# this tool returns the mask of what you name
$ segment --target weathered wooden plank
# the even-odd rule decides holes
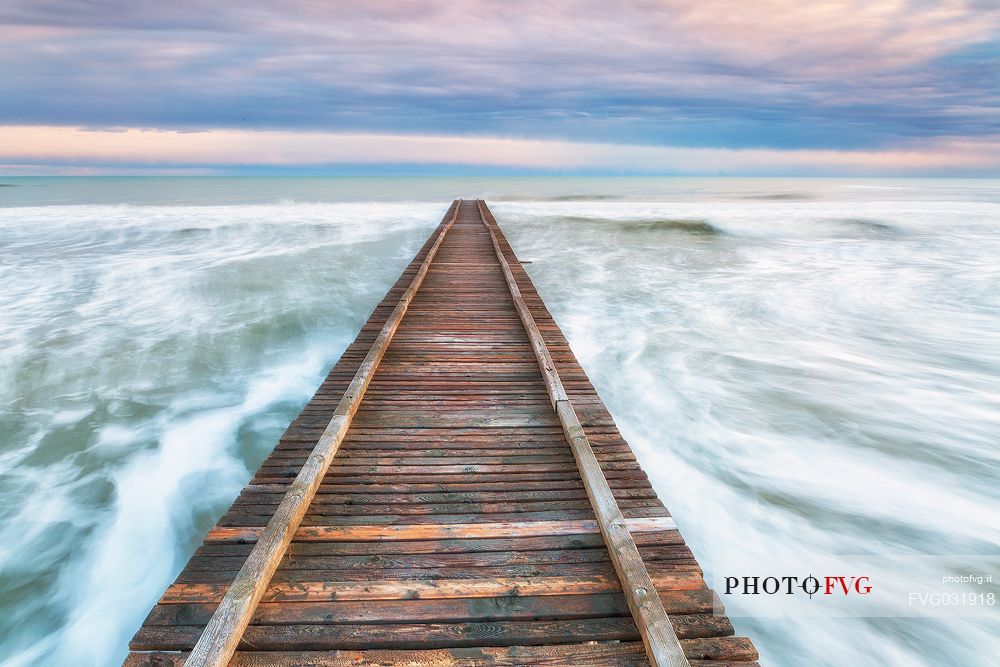
[[[576,520],[572,521],[548,521],[471,524],[379,525],[300,527],[295,534],[295,541],[355,542],[366,541],[448,539],[471,539],[502,536],[507,537],[524,537],[548,535],[575,535],[601,532],[596,520]],[[262,531],[259,527],[236,528],[216,527],[211,530],[206,538],[205,543],[236,542],[244,543],[257,540]],[[647,518],[623,519],[624,530],[640,532],[675,530],[677,525],[668,516]]]
[[[582,563],[608,560],[607,550],[600,543],[591,548],[547,549],[541,552],[504,550],[488,551],[465,551],[449,553],[377,553],[377,558],[370,555],[351,555],[338,553],[334,555],[309,555],[290,553],[280,568],[325,570],[346,569],[367,569],[380,570],[401,567],[451,567],[465,565],[472,567],[484,567],[494,565],[514,565],[558,563]],[[202,570],[238,570],[245,555],[196,555],[189,560],[185,571]],[[645,561],[660,560],[681,560],[691,558],[691,552],[685,544],[671,544],[648,547],[639,547],[639,552]]]
[[[637,667],[646,664],[642,642],[625,642],[603,643],[587,642],[583,643],[541,646],[485,647],[409,651],[392,650],[303,652],[238,652],[230,667],[300,667],[307,665],[314,667],[383,667],[387,665],[402,667],[521,667],[528,665],[563,667],[570,664],[579,667]],[[182,652],[131,653],[124,667],[176,667],[183,664],[187,654]]]
[[[528,665],[559,667],[570,665],[577,667],[641,667],[648,664],[643,644],[639,642],[588,642],[580,644],[504,647],[486,647],[416,650],[347,650],[308,652],[241,652],[236,654],[232,667],[371,667],[394,665],[398,667],[522,667]],[[729,637],[716,640],[697,639],[681,640],[682,649],[691,657],[691,667],[758,667],[756,650],[746,638]],[[173,667],[183,664],[186,654],[182,652],[150,652],[131,654],[124,667]]]
[[[571,641],[584,635],[595,641],[634,640],[637,635],[631,618],[618,617],[536,621],[498,621],[484,623],[371,624],[249,626],[244,633],[240,648],[262,650],[406,649],[516,645],[521,642],[549,641],[554,643]],[[137,633],[131,644],[132,650],[158,650],[171,647],[191,648],[201,634],[201,626],[146,626]]]
[[[492,480],[484,476],[469,475],[461,480],[454,480],[448,485],[433,483],[391,483],[387,481],[376,484],[369,479],[363,482],[352,482],[341,479],[331,479],[325,480],[316,496],[321,497],[325,494],[364,494],[368,497],[389,494],[508,492],[530,492],[544,490],[571,490],[585,493],[579,478],[548,480],[527,480],[519,476],[508,476],[503,480]],[[615,492],[654,493],[648,484],[633,478],[609,478],[609,483]],[[279,480],[266,483],[250,484],[244,488],[248,491],[283,494],[288,485],[288,480]]]
[[[582,636],[588,637],[593,641],[630,641],[639,637],[634,623],[628,614],[618,615],[593,618],[526,620],[493,620],[482,622],[350,624],[299,624],[248,626],[240,648],[271,651],[294,650],[381,649],[406,649],[516,645],[523,642],[540,641],[555,643],[570,641]],[[182,650],[192,647],[201,633],[201,626],[144,626],[133,640],[130,646],[135,650],[160,650],[179,646]],[[673,618],[675,632],[683,639],[714,637],[731,631],[728,621],[709,615],[690,615]]]
[[[527,566],[595,562],[606,562],[610,559],[605,548],[534,551],[505,551],[420,554],[333,555],[313,556],[288,556],[277,572],[288,570],[352,570],[366,572],[368,576],[379,576],[380,571],[415,568],[465,567],[490,567],[520,565]],[[245,560],[245,556],[195,556],[190,559],[184,573],[201,571],[235,573]],[[644,561],[674,561],[695,562],[687,545],[677,545],[639,548]]]
[[[586,499],[585,491],[581,489],[551,489],[515,491],[511,490],[497,491],[430,491],[423,493],[365,493],[360,491],[365,487],[355,487],[356,491],[326,491],[331,487],[321,487],[313,502],[313,507],[328,505],[350,505],[354,506],[383,505],[403,505],[455,503],[495,503],[524,501],[528,502],[551,501],[562,501]],[[243,491],[234,506],[244,503],[248,505],[273,503],[283,495],[276,491],[272,492],[248,488]],[[613,489],[617,498],[646,499],[656,498],[651,489],[635,488]]]
[[[609,561],[586,561],[565,563],[528,563],[493,565],[446,565],[405,568],[385,568],[376,576],[369,570],[354,568],[312,568],[280,567],[270,580],[274,584],[325,581],[347,582],[368,581],[377,576],[382,582],[407,581],[430,581],[442,579],[518,578],[529,577],[578,576],[611,576],[615,573]],[[680,581],[701,581],[701,568],[692,560],[677,559],[666,561],[649,561],[647,570],[660,577],[670,576]],[[190,584],[206,583],[211,584],[228,584],[235,576],[237,570],[213,569],[185,570],[175,579],[175,583]]]
[[[619,594],[605,593],[557,596],[522,596],[399,600],[389,604],[376,600],[364,600],[282,603],[260,603],[251,622],[256,625],[412,622],[449,622],[505,620],[528,620],[538,618],[580,618],[630,614],[624,598]],[[210,603],[157,604],[145,620],[144,625],[205,625],[216,607]],[[664,591],[659,595],[669,613],[678,615],[711,614],[716,603],[714,593],[703,589]]]
[[[388,600],[497,597],[513,595],[571,595],[616,592],[622,590],[617,576],[610,575],[558,576],[524,578],[438,579],[430,581],[312,581],[271,583],[262,594],[261,601],[272,602],[298,602],[340,600]],[[198,584],[173,583],[159,600],[163,604],[194,603],[218,603],[229,589],[228,584]],[[703,577],[696,571],[651,574],[650,582],[657,582],[657,590],[699,590],[705,587]]]
[[[294,541],[288,551],[288,557],[335,555],[341,556],[356,555],[427,554],[471,553],[501,551],[538,551],[580,549],[604,546],[603,538],[599,532],[594,533],[545,536],[418,540],[406,541],[329,542],[319,541]],[[683,539],[676,530],[632,533],[634,539],[639,546],[684,545]],[[197,552],[196,556],[240,555],[245,557],[252,547],[252,543],[228,542],[204,544]]]

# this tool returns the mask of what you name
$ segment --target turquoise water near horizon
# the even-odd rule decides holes
[[[807,597],[766,601],[724,596],[738,632],[751,636],[770,665],[989,665],[1000,652],[997,607],[916,608],[902,590],[943,576],[993,572],[995,583],[962,585],[962,594],[998,591],[1000,546],[1000,181],[984,179],[517,177],[0,177],[0,247],[0,585],[0,662],[4,665],[118,665],[133,631],[314,389],[455,197],[485,197],[617,421],[716,588],[729,576],[833,574],[872,576],[879,606],[860,607],[851,599],[823,608]]]
[[[101,204],[164,205],[238,205],[286,203],[385,202],[413,201],[439,203],[458,198],[483,198],[493,201],[603,201],[626,200],[665,201],[710,199],[759,201],[846,200],[866,201],[858,192],[887,189],[905,192],[908,200],[929,198],[998,202],[998,179],[801,177],[687,177],[579,175],[533,176],[243,176],[0,176],[0,207]]]

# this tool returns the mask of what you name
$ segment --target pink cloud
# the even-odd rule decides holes
[[[79,165],[168,166],[177,165],[233,166],[248,165],[283,166],[345,164],[399,164],[478,165],[566,170],[620,170],[661,172],[742,173],[793,172],[918,173],[943,170],[993,172],[1000,170],[1000,136],[987,140],[939,139],[890,150],[744,149],[675,147],[489,137],[238,130],[223,129],[199,132],[145,130],[136,128],[96,130],[66,127],[28,126],[0,126],[0,158],[1,162]]]

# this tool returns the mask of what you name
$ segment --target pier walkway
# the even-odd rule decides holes
[[[755,666],[756,650],[717,612],[698,565],[483,201],[457,200],[270,455],[150,613],[132,640],[126,666],[219,665],[653,665]]]

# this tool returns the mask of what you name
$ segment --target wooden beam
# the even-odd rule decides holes
[[[351,421],[374,374],[410,304],[422,283],[445,236],[457,219],[461,202],[455,201],[449,211],[450,217],[442,226],[411,282],[380,331],[339,402],[336,410],[304,465],[285,495],[205,629],[185,663],[189,667],[226,667],[235,652],[243,634],[297,530],[331,463],[347,431]]]
[[[516,308],[530,341],[552,403],[573,453],[616,572],[621,582],[623,593],[642,637],[650,664],[656,667],[689,667],[688,661],[643,561],[588,438],[565,389],[539,329],[521,293],[494,229],[497,223],[481,199],[477,203],[483,224],[487,229]]]
[[[232,667],[299,667],[306,665],[317,667],[369,667],[389,665],[424,665],[438,667],[495,667],[572,665],[582,667],[635,665],[644,655],[640,642],[591,643],[547,646],[483,647],[464,649],[396,650],[355,650],[275,652],[239,651],[233,660]],[[181,652],[154,651],[131,654],[123,667],[178,667],[183,664],[185,654]]]
[[[494,537],[515,538],[522,537],[587,534],[601,532],[595,519],[520,522],[448,524],[368,525],[328,526],[312,526],[300,527],[293,536],[296,541],[307,542],[359,542],[400,540],[404,541],[434,539],[476,539]],[[262,534],[262,528],[246,527],[218,527],[211,530],[204,543],[239,543],[256,542]],[[640,517],[623,520],[627,528],[631,532],[654,532],[676,530],[676,524],[671,517]]]
[[[454,648],[419,650],[395,650],[391,649],[311,651],[242,651],[236,654],[232,667],[299,667],[306,665],[313,667],[382,667],[386,665],[422,665],[438,667],[503,667],[548,666],[601,667],[635,665],[643,658],[643,646],[640,642],[623,641],[619,642],[594,642],[554,645],[499,647]],[[680,644],[691,657],[691,667],[758,667],[756,650],[748,639],[741,637],[683,639]],[[177,667],[181,665],[185,654],[179,651],[151,651],[131,653],[123,667]]]
[[[344,581],[326,580],[324,575],[317,576],[321,581],[272,582],[261,597],[264,603],[286,602],[290,603],[359,600],[396,600],[520,596],[560,596],[617,592],[622,584],[609,570],[607,573],[549,576],[474,578],[467,577],[425,580],[406,579],[369,581],[365,580]],[[160,604],[217,603],[225,595],[225,584],[199,583],[173,583],[161,598]],[[662,572],[652,579],[669,591],[685,591],[704,590],[705,581],[695,566],[685,566]]]

